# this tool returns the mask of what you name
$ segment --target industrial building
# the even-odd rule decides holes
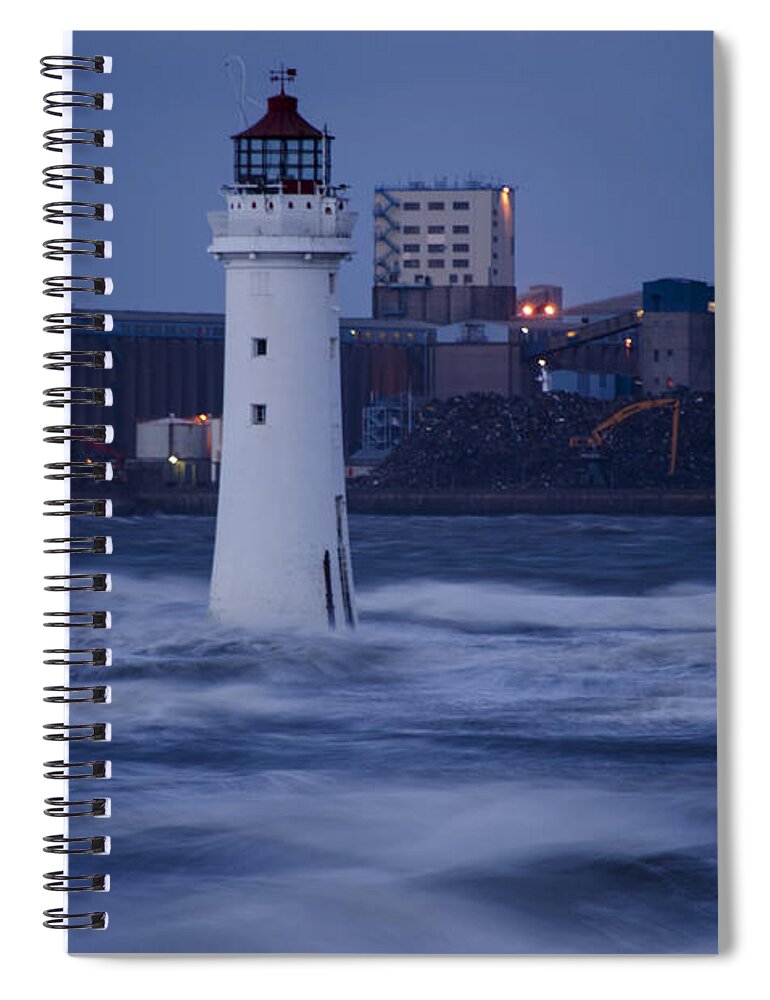
[[[563,290],[561,286],[546,284],[537,284],[530,287],[519,293],[517,304],[517,315],[525,319],[537,316],[555,317],[563,312]]]
[[[116,456],[134,457],[136,453],[136,426],[139,421],[175,416],[190,417],[199,413],[222,415],[224,360],[224,316],[220,314],[131,311],[116,311],[111,313],[113,323],[110,332],[98,333],[72,332],[72,350],[106,350],[113,354],[113,368],[109,370],[80,369],[79,380],[112,389],[114,400],[108,420],[114,427],[113,449]],[[89,408],[73,406],[73,423],[90,423]]]
[[[466,320],[445,324],[395,318],[343,317],[339,323],[343,435],[347,463],[356,454],[369,464],[396,444],[409,429],[414,412],[429,398],[444,399],[473,392],[494,392],[506,396],[526,396],[543,392],[543,367],[548,372],[548,388],[607,399],[660,394],[680,386],[699,391],[714,390],[714,288],[702,282],[669,278],[646,283],[640,292],[566,309],[560,314],[519,317],[513,322]],[[74,333],[73,350],[112,350],[116,366],[111,370],[83,370],[93,384],[113,388],[114,402],[108,418],[115,428],[114,457],[137,456],[137,422],[170,417],[221,416],[225,319],[219,314],[115,312],[110,333]],[[74,406],[72,422],[88,422],[89,416],[82,407]]]
[[[515,192],[511,185],[467,181],[464,185],[414,183],[406,187],[380,186],[374,190],[374,261],[373,316],[380,319],[392,318],[445,324],[467,319],[510,320],[515,310]]]
[[[643,334],[639,342],[639,375],[644,391],[656,394],[680,385],[704,391],[715,391],[715,314],[714,287],[701,282],[669,278],[645,284],[643,290]]]

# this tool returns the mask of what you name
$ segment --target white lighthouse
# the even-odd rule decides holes
[[[227,210],[208,216],[214,237],[208,251],[225,266],[226,318],[222,460],[210,605],[213,616],[224,622],[253,629],[324,629],[351,626],[356,622],[349,550],[342,444],[337,279],[340,262],[351,254],[351,234],[355,219],[341,191],[331,184],[331,135],[312,126],[297,111],[297,99],[285,93],[285,84],[296,72],[283,70],[271,76],[281,83],[280,92],[268,99],[265,116],[235,137],[234,183],[224,188]]]

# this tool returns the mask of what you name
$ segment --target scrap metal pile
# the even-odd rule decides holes
[[[714,489],[714,394],[678,392],[681,410],[676,471],[668,475],[673,415],[666,409],[643,412],[612,429],[601,446],[593,452],[570,446],[570,436],[589,434],[597,424],[628,402],[623,400],[602,401],[560,391],[528,400],[491,394],[472,394],[427,404],[419,414],[413,431],[371,475],[356,481],[357,488],[425,490],[477,489],[492,490],[571,488],[592,484],[618,488]]]

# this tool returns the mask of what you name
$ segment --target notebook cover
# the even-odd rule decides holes
[[[73,52],[111,55],[114,146],[89,154],[112,167],[113,259],[91,265],[114,279],[111,332],[72,334],[73,349],[111,351],[114,368],[82,376],[113,391],[113,443],[74,449],[82,461],[110,460],[116,476],[99,494],[112,499],[112,590],[97,602],[111,613],[109,667],[72,667],[72,683],[110,683],[109,706],[71,706],[70,722],[109,721],[109,779],[110,817],[69,822],[69,836],[110,835],[109,855],[69,857],[69,873],[109,872],[109,890],[85,906],[109,912],[106,930],[68,933],[70,952],[456,953],[710,953],[717,949],[712,38],[709,32],[210,33],[74,32]],[[102,572],[103,557],[81,556],[72,572]],[[73,124],[92,128],[97,111],[76,108]],[[94,610],[94,594],[72,594],[73,610]],[[74,235],[93,239],[97,223],[75,219]]]

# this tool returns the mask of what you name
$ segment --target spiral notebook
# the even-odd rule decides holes
[[[712,35],[705,32],[179,32],[74,32],[70,55],[45,56],[45,218],[50,224],[45,321],[51,518],[46,699],[52,708],[45,773],[50,782],[46,925],[65,930],[70,953],[709,953],[717,949]]]

